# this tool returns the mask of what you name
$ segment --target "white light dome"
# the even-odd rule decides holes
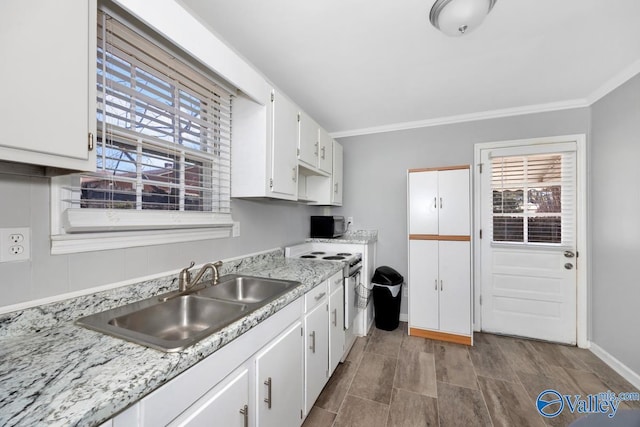
[[[472,31],[480,25],[491,10],[497,0],[437,0],[433,6],[430,13],[430,20],[433,25],[447,35],[452,36],[460,36]]]

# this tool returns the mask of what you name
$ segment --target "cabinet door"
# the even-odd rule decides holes
[[[319,147],[319,125],[309,116],[305,112],[300,112],[298,151],[298,160],[312,167],[318,167]]]
[[[318,168],[321,170],[330,174],[333,172],[333,141],[327,131],[321,128],[319,130],[319,149]]]
[[[343,199],[343,147],[337,142],[333,141],[333,164],[332,183],[331,204],[341,206]]]
[[[258,427],[300,426],[302,419],[303,397],[303,384],[302,323],[298,321],[278,338],[256,356],[256,423]]]
[[[96,23],[96,1],[66,1],[31,0],[27,1],[0,1],[0,16],[4,17],[0,39],[0,52],[3,64],[0,68],[3,101],[0,105],[0,113],[2,128],[0,135],[0,159],[86,171],[95,171],[95,151],[89,150],[88,139],[90,131],[95,135]]]
[[[409,240],[409,320],[410,326],[423,329],[439,329],[439,300],[438,259],[438,240]]]
[[[297,154],[298,124],[297,117],[298,111],[296,106],[290,101],[279,93],[274,91],[272,115],[273,113],[273,120],[272,137],[271,192],[275,197],[280,196],[287,199],[296,199],[298,186],[297,181],[298,172],[297,167]]]
[[[408,174],[408,178],[409,228],[409,234],[420,234],[435,235],[439,234],[438,227],[438,171],[426,171],[424,172],[412,172]]]
[[[239,372],[232,375],[232,379],[214,388],[201,399],[191,408],[171,423],[168,425],[173,426],[195,427],[217,425],[232,427],[244,427],[248,425],[249,415],[249,378],[248,369],[244,368]]]
[[[329,377],[336,368],[344,352],[345,339],[344,320],[344,288],[340,287],[331,294],[329,302]]]
[[[438,171],[438,205],[440,210],[439,215],[439,235],[470,235],[470,192],[469,169]]]
[[[470,242],[448,241],[439,241],[439,271],[441,283],[440,296],[440,331],[467,335],[471,335],[471,320],[470,316],[471,310],[470,263]]]
[[[328,316],[328,303],[325,298],[325,301],[317,306],[305,316],[305,403],[306,413],[309,413],[315,401],[326,383],[328,379],[328,347],[329,343],[328,330],[329,323]]]

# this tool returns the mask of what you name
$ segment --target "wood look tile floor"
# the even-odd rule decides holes
[[[479,333],[474,334],[475,345],[471,347],[408,336],[406,323],[402,322],[396,331],[384,331],[373,328],[368,337],[359,337],[344,363],[340,364],[317,400],[303,427],[354,427],[497,426],[566,426],[581,417],[565,410],[556,418],[546,419],[539,415],[534,405],[539,393],[547,389],[555,389],[564,394],[579,394],[584,396],[609,390],[616,392],[638,392],[634,387],[589,351],[573,347],[530,340]],[[640,402],[625,402],[620,409],[640,409]]]

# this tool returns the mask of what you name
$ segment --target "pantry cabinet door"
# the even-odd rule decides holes
[[[409,230],[409,234],[437,235],[438,233],[438,173],[437,171],[424,171],[422,172],[410,172],[408,175]]]
[[[439,330],[439,293],[438,266],[438,240],[410,240],[409,245],[409,319],[410,327]]]
[[[298,153],[298,160],[303,163],[314,168],[318,166],[319,126],[313,119],[304,112],[299,112],[299,130]]]
[[[445,236],[455,235],[458,236],[466,236],[470,235],[470,182],[469,169],[459,169],[438,172],[438,205],[440,210],[439,215],[439,234]]]
[[[440,298],[440,331],[466,335],[471,335],[471,311],[470,268],[471,260],[470,241],[439,241],[439,270],[441,283]]]

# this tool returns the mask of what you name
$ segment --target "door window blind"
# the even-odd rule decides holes
[[[97,73],[97,107],[98,128],[96,173],[81,175],[80,186],[74,193],[82,196],[69,201],[75,208],[190,211],[230,213],[230,191],[231,93],[206,75],[139,34],[106,13],[100,12],[98,20]]]
[[[533,244],[547,244],[573,246],[575,242],[576,166],[576,151],[558,153],[515,156],[493,157],[491,161],[491,178],[493,214],[492,238],[494,242]]]

